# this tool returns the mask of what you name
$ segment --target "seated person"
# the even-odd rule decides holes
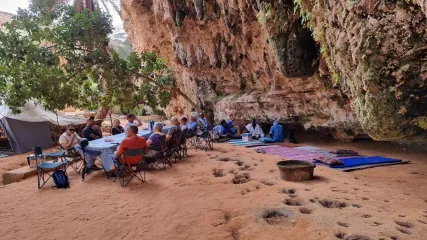
[[[208,122],[207,121],[205,117],[204,119],[204,114],[202,113],[201,112],[200,116],[197,121],[197,124],[199,128],[200,129],[204,130],[207,129]]]
[[[187,123],[187,126],[189,134],[195,135],[197,132],[197,118],[195,116],[191,116],[190,118],[190,122]]]
[[[234,126],[233,124],[233,120],[229,120],[225,123],[227,123],[227,127],[231,134],[232,135],[237,135],[237,130]]]
[[[130,113],[128,114],[127,115],[127,121],[129,121],[125,123],[124,129],[126,130],[130,125],[134,125],[138,127],[141,127],[143,124],[142,123],[134,114]]]
[[[156,122],[153,127],[153,132],[147,141],[147,145],[149,148],[148,152],[145,155],[145,157],[150,158],[158,157],[162,155],[165,150],[166,146],[166,138],[164,134],[162,132],[163,128],[163,124],[159,122]]]
[[[102,138],[102,132],[101,134],[99,129],[98,131],[96,127],[94,127],[94,118],[92,117],[87,120],[87,122],[86,126],[83,130],[83,138],[85,138],[89,140],[90,141],[95,140],[101,138]]]
[[[91,119],[93,122],[94,123],[92,127],[97,133],[97,135],[101,136],[102,139],[102,132],[101,128],[97,125],[96,125],[95,121],[95,117],[92,116],[88,119]]]
[[[166,136],[167,146],[170,147],[174,147],[178,145],[180,143],[181,139],[182,132],[177,118],[172,116],[171,121],[172,126],[169,130]]]
[[[183,116],[181,119],[181,124],[180,126],[182,131],[184,131],[188,129],[188,128],[187,124],[188,120],[186,116]]]
[[[214,133],[218,135],[220,138],[225,137],[229,137],[231,136],[231,132],[229,131],[228,126],[225,120],[222,120],[220,124],[214,127]]]
[[[284,127],[278,123],[277,119],[276,121],[274,121],[269,133],[269,137],[266,137],[260,138],[261,141],[266,142],[271,142],[269,143],[276,142],[284,142]]]
[[[125,155],[125,149],[138,149],[143,148],[146,150],[143,152],[147,152],[147,143],[145,138],[143,137],[138,137],[137,135],[138,131],[138,127],[133,125],[132,125],[127,128],[126,132],[126,136],[127,138],[122,141],[118,149],[115,153],[114,158],[119,160],[121,164],[128,164],[132,165],[137,164],[141,161],[141,156],[126,156],[126,158],[120,158],[124,153]]]
[[[124,128],[120,125],[120,121],[119,119],[115,119],[114,122],[114,127],[112,129],[112,135],[116,135],[119,134],[124,133]]]
[[[76,145],[80,143],[81,139],[76,132],[76,128],[75,126],[70,124],[69,126],[68,124],[66,131],[60,136],[59,141],[60,146],[64,149],[67,150],[74,148]]]
[[[255,119],[252,119],[252,123],[251,123],[247,125],[246,124],[246,128],[252,136],[253,139],[258,139],[265,136],[260,126],[257,124]]]

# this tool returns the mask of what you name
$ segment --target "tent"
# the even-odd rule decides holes
[[[15,153],[25,153],[31,151],[36,146],[40,146],[43,148],[53,147],[53,144],[49,125],[52,124],[62,126],[66,126],[70,124],[80,125],[86,123],[86,119],[79,117],[62,115],[46,110],[40,105],[32,101],[28,101],[24,107],[20,108],[21,113],[17,114],[13,114],[9,108],[4,105],[0,105],[0,126],[3,130],[12,148]]]

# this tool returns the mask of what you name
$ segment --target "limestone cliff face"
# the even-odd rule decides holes
[[[264,120],[279,119],[283,121],[300,123],[307,128],[313,127],[327,129],[338,138],[347,139],[366,133],[375,139],[397,141],[426,141],[427,109],[426,86],[427,66],[426,57],[427,1],[386,1],[364,0],[359,1],[307,0],[163,0],[122,0],[122,14],[126,29],[135,51],[154,50],[174,68],[180,88],[204,108],[211,111],[217,120],[233,115],[240,120],[248,120],[254,116]],[[188,113],[189,106],[181,98],[174,98],[167,110],[174,113]]]

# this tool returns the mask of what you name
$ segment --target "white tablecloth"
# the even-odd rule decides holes
[[[107,172],[110,171],[111,167],[113,163],[113,157],[114,157],[112,153],[116,150],[118,146],[125,138],[125,133],[109,136],[103,138],[91,141],[89,143],[85,150],[89,155],[99,155],[102,163],[102,165]],[[139,130],[138,136],[145,137],[147,141],[152,132],[145,130]],[[170,127],[164,127],[162,132],[166,135],[170,128]]]

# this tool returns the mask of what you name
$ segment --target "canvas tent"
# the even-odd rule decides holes
[[[86,119],[80,117],[57,114],[46,110],[40,105],[32,101],[28,101],[24,107],[20,108],[21,113],[17,114],[13,114],[9,108],[4,105],[0,105],[0,126],[3,130],[12,148],[15,153],[25,153],[31,151],[33,147],[38,146],[45,148],[52,147],[53,145],[49,124],[51,123],[56,125],[65,126],[72,124],[78,125],[86,122]]]

